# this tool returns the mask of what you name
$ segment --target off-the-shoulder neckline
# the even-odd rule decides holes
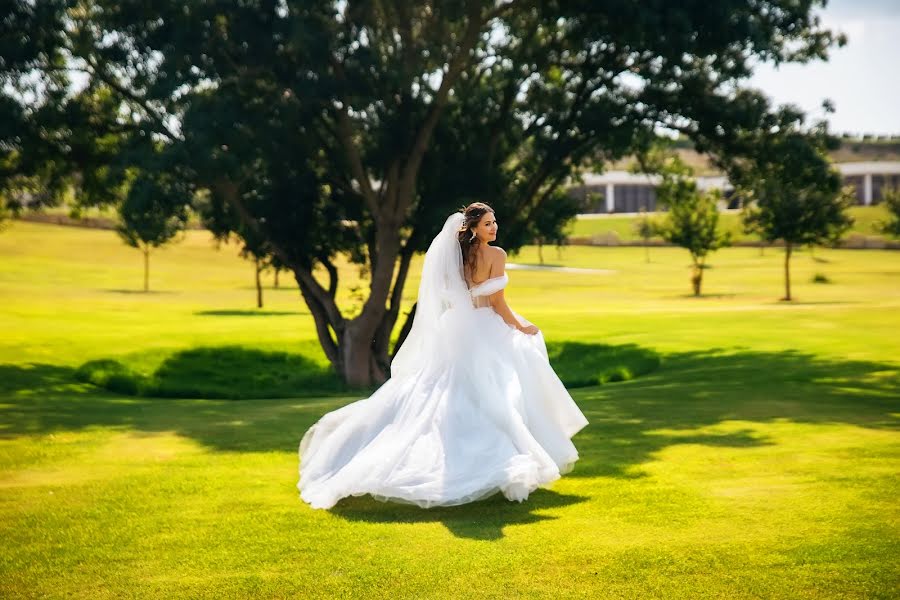
[[[481,282],[476,284],[469,288],[471,290],[475,289],[491,281],[504,278],[508,278],[507,272],[495,277],[491,277]]]

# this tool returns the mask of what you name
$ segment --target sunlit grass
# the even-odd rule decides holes
[[[574,220],[567,231],[570,236],[579,237],[604,236],[611,232],[621,241],[635,241],[640,240],[634,229],[634,223],[638,217],[634,215],[613,214],[608,216],[583,218]],[[855,222],[846,235],[881,236],[879,223],[888,219],[889,212],[883,204],[868,206],[854,206],[849,209],[849,213]],[[734,241],[759,241],[759,235],[744,233],[739,209],[721,212],[719,225],[722,230],[730,233]],[[665,213],[650,213],[651,218],[663,218]]]
[[[802,251],[794,262],[796,303],[781,303],[781,251],[735,248],[713,254],[701,298],[690,297],[686,251],[653,247],[647,264],[641,248],[545,248],[547,263],[605,270],[596,274],[510,270],[509,303],[543,329],[561,374],[590,348],[604,348],[610,362],[659,359],[659,365],[631,380],[571,390],[591,424],[574,438],[581,455],[574,471],[519,505],[497,497],[469,505],[438,510],[379,503],[367,497],[345,499],[330,512],[311,510],[297,496],[297,443],[314,420],[358,396],[272,398],[261,392],[251,401],[158,398],[107,392],[77,380],[77,368],[92,360],[114,360],[141,373],[153,373],[175,358],[180,382],[211,366],[207,349],[240,348],[223,357],[264,372],[267,357],[289,354],[324,366],[308,313],[287,276],[279,290],[265,289],[266,308],[256,310],[252,265],[237,258],[236,247],[215,251],[206,232],[191,232],[183,243],[160,251],[151,260],[151,294],[141,294],[141,256],[121,244],[112,232],[15,223],[0,235],[0,399],[0,597],[116,597],[649,598],[891,598],[899,585],[900,411],[900,253],[881,251]],[[510,262],[537,263],[536,249],[527,248]],[[405,294],[407,308],[415,298],[417,263]],[[358,281],[358,271],[342,263],[342,278]],[[812,283],[815,273],[828,275],[830,285]]]

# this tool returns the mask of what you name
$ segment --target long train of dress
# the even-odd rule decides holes
[[[426,351],[418,368],[395,374],[370,396],[326,414],[305,433],[299,445],[301,498],[315,508],[330,508],[341,498],[368,494],[377,499],[427,507],[460,505],[501,492],[507,499],[521,502],[539,486],[546,486],[572,470],[580,455],[570,439],[589,423],[551,367],[542,333],[528,335],[511,327],[489,306],[479,306],[487,296],[506,286],[509,276],[502,274],[470,289],[474,310],[447,310],[441,317],[441,350]],[[524,325],[529,323],[519,315],[515,315]]]

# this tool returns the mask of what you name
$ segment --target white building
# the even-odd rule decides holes
[[[644,209],[648,211],[657,210],[656,187],[662,179],[657,175],[638,174],[625,171],[609,171],[601,174],[587,174],[583,176],[583,183],[569,187],[569,193],[583,201],[584,214],[634,213]],[[900,162],[855,162],[851,163],[839,163],[835,165],[843,176],[845,184],[854,186],[858,203],[863,206],[880,203],[885,187],[900,188]],[[723,208],[736,208],[738,203],[733,187],[725,176],[696,177],[699,189],[703,190],[715,188],[723,192]]]

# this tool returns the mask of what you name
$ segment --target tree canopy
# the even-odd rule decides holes
[[[115,0],[18,1],[0,23],[0,111],[0,179],[39,178],[45,190],[75,185],[83,202],[111,202],[133,168],[152,180],[178,180],[190,196],[201,190],[210,193],[204,220],[218,220],[217,231],[254,232],[293,274],[313,316],[324,352],[349,383],[366,384],[383,380],[389,371],[390,339],[399,318],[402,293],[413,254],[424,249],[448,213],[473,199],[491,203],[504,225],[502,245],[513,251],[537,235],[551,240],[571,211],[553,209],[561,188],[584,167],[601,170],[605,162],[645,148],[661,127],[682,132],[733,171],[754,157],[773,125],[803,122],[799,111],[773,109],[762,93],[740,87],[758,60],[785,62],[826,58],[829,46],[842,40],[822,27],[814,11],[820,0],[685,2],[606,0],[371,0],[248,0],[240,3]],[[367,268],[370,286],[359,315],[347,316],[334,300],[340,283],[335,260],[343,255]]]

